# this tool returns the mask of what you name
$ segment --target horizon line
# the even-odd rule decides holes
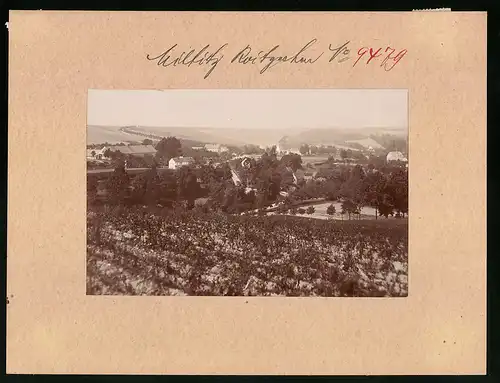
[[[257,129],[263,129],[267,130],[271,129],[275,130],[298,129],[396,129],[407,130],[408,126],[400,127],[402,126],[364,126],[348,127],[350,128],[339,126],[311,127],[278,127],[272,128],[264,127],[260,128],[240,127],[225,127],[203,126],[177,126],[155,125],[139,125],[135,124],[119,125],[88,124],[87,124],[87,127],[91,126],[96,127],[137,127],[160,128],[167,128],[208,129],[244,129],[248,130]]]

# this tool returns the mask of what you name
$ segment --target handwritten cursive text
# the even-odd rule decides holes
[[[194,64],[201,66],[208,65],[209,69],[205,74],[204,79],[208,78],[221,60],[224,57],[221,52],[228,44],[226,43],[213,52],[209,52],[210,44],[208,44],[199,50],[192,49],[187,52],[183,51],[179,54],[175,54],[174,51],[178,44],[175,44],[158,56],[152,57],[148,54],[146,58],[151,61],[156,61],[158,66],[166,67],[171,66],[183,65],[190,67]]]
[[[323,54],[323,52],[313,58],[307,57],[304,53],[317,42],[317,38],[310,41],[297,52],[291,55],[281,55],[276,53],[277,49],[281,46],[277,45],[267,51],[260,51],[256,54],[252,54],[252,48],[248,45],[236,54],[231,61],[231,63],[250,64],[265,64],[260,71],[260,75],[264,73],[269,69],[281,63],[302,64],[314,64]]]
[[[274,44],[270,47],[263,49],[259,49],[249,44],[237,50],[233,51],[229,64],[246,65],[258,68],[260,74],[263,74],[273,67],[285,63],[303,65],[313,65],[319,61],[325,53],[326,58],[322,59],[323,63],[351,68],[362,65],[367,66],[377,66],[388,72],[392,70],[407,54],[407,49],[397,50],[389,46],[381,47],[364,46],[358,49],[359,45],[355,46],[349,40],[341,44],[337,43],[331,43],[323,45],[314,37],[299,48],[286,53],[280,44]],[[156,55],[146,54],[147,60],[161,67],[205,67],[204,79],[208,78],[224,58],[229,43],[221,45],[206,44],[200,48],[194,48],[182,49],[175,43],[161,53]],[[353,65],[343,63],[352,59]]]

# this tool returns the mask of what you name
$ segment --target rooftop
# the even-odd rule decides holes
[[[389,161],[399,161],[397,160],[403,161],[407,161],[407,159],[401,152],[397,151],[392,151],[387,154],[386,160]]]
[[[185,157],[181,156],[179,157],[175,157],[170,159],[170,161],[179,162],[184,162],[193,161],[195,160],[191,157]]]

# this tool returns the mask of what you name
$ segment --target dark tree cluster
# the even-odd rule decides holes
[[[302,144],[299,149],[300,153],[305,156],[306,155],[329,155],[334,156],[336,155],[338,151],[337,147],[333,146],[334,145],[322,146],[310,145],[306,144]]]
[[[160,205],[166,207],[183,207],[189,210],[196,208],[203,211],[219,211],[229,213],[239,213],[251,210],[263,210],[272,204],[281,201],[280,212],[292,209],[298,202],[321,198],[342,203],[342,213],[349,217],[359,215],[362,206],[374,207],[376,217],[393,215],[404,216],[408,213],[408,173],[405,167],[387,165],[374,155],[367,165],[344,165],[329,161],[321,166],[314,178],[306,181],[297,178],[296,173],[303,170],[302,157],[297,154],[287,154],[278,159],[275,147],[268,148],[259,159],[233,160],[223,162],[219,164],[199,162],[193,166],[175,170],[157,169],[158,158],[163,161],[183,153],[180,141],[173,136],[161,140],[156,147],[158,151],[157,158],[143,158],[131,160],[117,152],[113,154],[115,168],[112,174],[101,184],[106,193],[99,193],[99,184],[90,176],[87,184],[88,204],[94,204],[100,202],[116,204]],[[149,171],[130,176],[124,166],[126,160],[128,167],[148,167]],[[356,151],[341,150],[341,156],[347,158]],[[201,206],[197,206],[197,200],[203,198]]]
[[[161,162],[166,163],[172,158],[177,157],[182,155],[182,146],[180,140],[175,137],[167,137],[161,139],[157,144],[155,148],[157,151],[156,156],[157,160]]]
[[[376,216],[388,217],[390,215],[403,216],[408,213],[408,173],[406,168],[396,167],[391,168],[385,167],[380,170],[368,166],[365,170],[362,166],[358,165],[351,168],[346,167],[328,168],[323,169],[317,174],[318,179],[308,181],[289,196],[285,204],[293,204],[294,202],[318,198],[323,198],[334,201],[342,201],[342,213],[347,214],[350,219],[352,215],[359,214],[362,207],[367,206],[375,208]]]

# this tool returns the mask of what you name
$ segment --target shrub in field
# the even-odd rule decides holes
[[[328,215],[334,215],[336,213],[336,209],[334,205],[332,204],[328,206],[327,211],[326,211]]]
[[[313,214],[315,211],[315,210],[314,206],[309,206],[306,211],[308,215],[309,214]]]
[[[90,205],[94,204],[97,198],[98,182],[97,178],[95,177],[90,176],[87,180],[87,201]]]
[[[298,214],[302,214],[301,215],[306,213],[306,210],[303,208],[298,208],[297,211]]]
[[[194,209],[196,213],[202,213],[206,214],[210,211],[208,206],[205,204],[199,204],[201,205],[196,205]]]
[[[129,190],[130,178],[127,173],[124,166],[117,166],[114,171],[107,181],[107,186],[106,186],[109,191],[112,203],[120,204],[125,202],[129,194]]]
[[[342,214],[348,214],[349,219],[351,219],[351,215],[356,213],[357,209],[357,207],[355,203],[351,200],[349,199],[345,199],[342,203],[341,208],[342,206]]]

